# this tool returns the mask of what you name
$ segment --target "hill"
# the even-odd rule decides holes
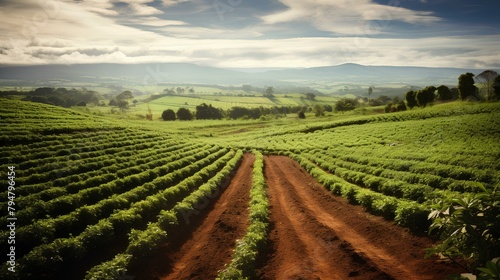
[[[16,226],[0,230],[0,240],[17,239],[13,246],[0,248],[5,257],[0,273],[1,279],[32,279],[41,275],[53,279],[116,279],[116,275],[148,273],[164,276],[165,260],[170,259],[173,246],[189,245],[196,227],[207,221],[207,228],[220,229],[225,233],[224,251],[245,250],[240,258],[252,257],[257,263],[267,264],[266,257],[274,255],[274,247],[249,246],[236,240],[236,227],[225,218],[234,213],[232,221],[248,232],[249,240],[262,240],[262,245],[290,240],[304,249],[299,259],[324,258],[324,267],[341,270],[343,280],[352,272],[341,267],[352,267],[357,275],[369,279],[368,274],[401,275],[405,279],[414,279],[424,274],[426,279],[445,279],[445,272],[461,272],[462,268],[449,266],[438,258],[424,259],[424,248],[435,243],[431,238],[417,239],[405,227],[421,233],[429,228],[428,216],[435,199],[464,199],[484,190],[494,191],[500,181],[500,103],[472,103],[456,102],[402,112],[367,116],[336,114],[325,117],[314,117],[310,112],[305,120],[295,117],[267,120],[172,121],[174,122],[118,119],[45,104],[0,98],[0,121],[2,125],[0,161],[8,182],[0,200],[3,219]],[[338,213],[358,213],[353,219],[343,215],[346,223],[330,223],[332,211]],[[229,255],[217,265],[207,265],[213,273],[222,270],[234,255]],[[248,213],[223,202],[241,199],[240,205],[251,205]],[[248,162],[250,152],[261,158],[264,153],[266,165]],[[304,225],[287,226],[283,218],[307,215],[305,219],[291,219]],[[264,274],[280,274],[279,265],[261,269]],[[498,242],[481,248],[498,255]],[[380,244],[390,226],[391,235],[402,236]],[[339,256],[339,247],[344,254],[339,260],[323,256],[330,251]],[[485,215],[493,220],[481,223],[498,228],[496,216]],[[213,259],[204,245],[196,253]],[[302,273],[309,273],[311,265],[296,267]],[[259,222],[262,226],[246,226],[240,221]],[[252,174],[252,179],[238,179],[238,174]],[[292,237],[308,235],[309,242]],[[293,210],[292,214],[276,216],[279,212]],[[305,232],[297,235],[291,230],[298,228]],[[379,251],[366,248],[383,248],[385,258]],[[272,231],[265,230],[266,224],[275,226]],[[224,199],[235,190],[240,190],[234,196]],[[277,254],[288,254],[278,247]],[[248,199],[248,184],[253,188]],[[266,183],[270,199],[266,201]],[[195,273],[196,267],[184,273]],[[275,200],[282,195],[290,198]]]
[[[431,84],[439,84],[456,85],[458,75],[468,72],[478,74],[485,69],[436,68],[395,66],[365,66],[351,63],[335,66],[292,69],[266,70],[265,68],[245,71],[217,68],[185,63],[152,63],[148,64],[89,64],[67,65],[0,66],[0,85],[7,86],[46,85],[50,84],[63,86],[73,83],[81,83],[89,85],[166,85],[172,83],[198,83],[228,85],[237,85],[248,84],[257,86],[272,85],[276,86],[297,85],[312,85],[316,84],[325,85],[335,83],[348,83],[370,85],[380,85],[390,83],[424,86]]]

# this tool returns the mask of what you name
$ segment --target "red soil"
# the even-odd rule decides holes
[[[424,249],[433,246],[433,241],[429,238],[413,236],[409,231],[379,217],[371,215],[358,206],[350,205],[345,199],[332,195],[294,161],[288,157],[270,156],[265,158],[265,171],[271,208],[271,229],[267,249],[260,258],[257,274],[261,279],[416,279],[446,279],[448,275],[460,272],[459,268],[435,259],[424,259]]]
[[[414,236],[406,229],[364,211],[362,207],[351,205],[344,199],[331,194],[293,160],[287,157],[277,156],[266,156],[265,161],[265,172],[270,202],[271,217],[270,230],[266,249],[259,254],[256,274],[259,279],[379,279],[405,279],[444,280],[448,275],[460,273],[460,268],[436,259],[424,259],[424,249],[432,246],[434,242],[430,238]],[[246,153],[231,183],[209,210],[205,209],[204,214],[194,218],[192,223],[175,232],[169,232],[170,242],[162,247],[159,253],[146,261],[146,265],[135,271],[131,271],[131,275],[136,275],[135,279],[214,279],[225,263],[229,263],[237,239],[243,237],[248,226],[248,205],[254,156]]]
[[[252,182],[252,173],[255,156],[251,154],[245,154],[241,164],[229,185],[213,205],[211,209],[201,210],[208,213],[205,217],[195,217],[190,225],[179,232],[174,233],[168,244],[161,248],[159,253],[152,258],[147,266],[141,268],[142,272],[136,272],[136,280],[145,279],[160,279],[164,280],[171,279],[215,279],[219,270],[224,269],[224,264],[229,263],[237,240],[243,237],[248,227],[248,219],[249,193]]]

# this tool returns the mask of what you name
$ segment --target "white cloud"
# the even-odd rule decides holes
[[[129,3],[130,8],[132,9],[135,15],[151,15],[160,14],[164,13],[162,11],[150,6],[140,3]]]
[[[183,21],[161,19],[157,17],[137,17],[139,18],[134,18],[128,19],[124,22],[148,26],[162,27],[169,26],[178,26],[187,25],[187,23]]]
[[[265,24],[232,29],[200,24],[196,27],[186,16],[186,21],[165,19],[166,15],[158,16],[140,16],[136,14],[121,18],[113,14],[113,1],[76,2],[48,0],[44,3],[31,0],[7,0],[0,10],[0,64],[94,63],[101,62],[126,63],[161,62],[190,62],[213,66],[237,68],[252,67],[307,67],[333,65],[350,62],[372,65],[396,65],[470,67],[491,68],[491,65],[500,65],[500,58],[497,51],[500,36],[449,37],[444,36],[414,39],[394,39],[368,35],[382,31],[373,27],[366,33],[367,24],[374,21],[385,23],[395,20],[402,20],[408,23],[428,24],[439,20],[430,13],[412,11],[402,8],[379,5],[367,0],[339,1],[316,0],[305,3],[295,0],[282,0],[289,6],[288,10],[263,17]],[[274,38],[280,25],[292,21],[306,21],[318,29],[347,35],[340,37]],[[148,6],[151,0],[125,0],[126,3]],[[164,5],[171,6],[183,1],[165,1]]]
[[[104,15],[110,16],[114,16],[118,15],[118,12],[113,9],[113,5],[111,1],[101,0],[85,0],[87,1],[78,2],[79,5],[84,9],[88,11],[98,13]]]
[[[95,63],[99,62],[122,63],[169,62],[189,62],[212,66],[238,68],[257,67],[308,67],[334,65],[351,62],[369,65],[400,65],[442,67],[471,67],[487,69],[500,64],[500,58],[496,53],[497,43],[500,39],[500,35],[485,37],[477,36],[468,38],[452,37],[429,38],[416,40],[410,39],[392,39],[345,37],[341,38],[326,38],[258,39],[186,39],[163,38],[162,40],[146,41],[142,44],[120,44],[82,47],[81,45],[71,46],[42,44],[46,39],[40,40],[38,45],[27,46],[15,48],[4,48],[0,55],[0,60],[5,63],[24,64],[57,63]]]
[[[430,12],[414,11],[397,6],[392,5],[383,5],[375,3],[371,0],[316,0],[312,1],[290,0],[279,0],[289,8],[284,11],[260,17],[267,24],[283,23],[297,21],[309,22],[315,27],[321,30],[344,35],[377,34],[381,32],[380,27],[384,27],[391,21],[396,20],[414,24],[428,24],[441,20]],[[379,27],[375,28],[369,26],[370,21],[377,21]],[[400,3],[397,0],[393,3]]]
[[[188,2],[190,0],[163,0],[163,5],[168,7],[169,6],[173,6],[184,2]]]

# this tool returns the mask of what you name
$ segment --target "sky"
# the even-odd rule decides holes
[[[348,63],[370,65],[448,67],[486,69],[500,69],[500,21],[497,14],[500,9],[500,0],[242,0],[0,0],[0,65],[70,64],[93,63],[143,63],[182,62],[208,66],[230,68],[298,68],[337,65]]]

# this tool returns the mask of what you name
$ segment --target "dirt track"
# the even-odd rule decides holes
[[[256,273],[259,279],[341,279],[367,279],[371,280],[394,279],[402,279],[444,280],[451,274],[460,272],[460,268],[432,259],[424,259],[424,249],[432,246],[433,242],[428,238],[414,236],[409,231],[381,218],[369,214],[360,207],[348,204],[345,199],[332,195],[294,161],[288,157],[274,156],[266,156],[265,161],[265,171],[271,208],[271,222],[266,251],[260,252]],[[148,260],[148,264],[134,272],[137,280],[150,279],[214,279],[223,265],[231,260],[231,254],[237,240],[243,236],[248,226],[248,205],[254,156],[246,153],[235,176],[228,187],[216,201],[211,209],[205,209],[205,216],[199,215],[188,227],[184,227],[181,231],[169,234],[170,242],[162,247],[159,254]]]
[[[380,218],[366,213],[361,207],[350,205],[343,199],[332,195],[320,185],[304,170],[289,157],[271,156],[265,158],[265,171],[271,208],[271,229],[267,250],[260,260],[259,277],[263,279],[427,279],[443,280],[450,274],[459,272],[459,268],[433,260],[424,260],[424,249],[433,245],[429,238],[415,237],[406,230]]]
[[[198,217],[200,221],[193,221],[192,225],[182,232],[178,232],[170,244],[166,244],[159,254],[153,257],[151,263],[134,279],[160,279],[164,280],[173,279],[215,279],[219,270],[223,268],[224,264],[231,262],[231,256],[236,240],[243,237],[248,226],[248,213],[249,193],[252,182],[252,173],[255,156],[251,154],[245,154],[241,164],[229,185],[213,205],[213,207],[205,217]]]

